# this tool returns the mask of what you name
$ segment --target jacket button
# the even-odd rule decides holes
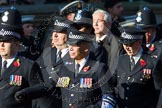
[[[125,97],[125,100],[128,100],[128,97]]]
[[[75,94],[71,94],[71,97],[75,96],[73,95]]]
[[[72,106],[72,104],[69,104],[69,106]]]
[[[129,90],[129,87],[126,87],[127,90]]]

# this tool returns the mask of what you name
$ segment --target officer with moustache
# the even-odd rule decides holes
[[[64,65],[63,66],[60,70],[58,74],[58,80],[56,86],[61,88],[62,100],[62,107],[65,108],[90,108],[94,107],[98,108],[101,107],[101,99],[103,94],[108,94],[110,93],[109,89],[108,80],[109,72],[107,72],[107,68],[108,69],[106,65],[97,61],[93,59],[90,52],[90,48],[91,36],[86,36],[89,34],[74,30],[70,30],[68,36],[69,37],[67,42],[68,44],[69,52],[71,59],[64,61]],[[109,97],[109,101],[110,101],[114,100],[108,95],[106,96]]]
[[[18,52],[19,50],[20,42],[22,33],[22,29],[21,16],[18,10],[17,10],[13,7],[10,9],[8,9],[3,12],[1,17],[0,18],[0,71],[1,69],[0,77],[0,107],[3,108],[31,108],[32,102],[31,104],[31,100],[25,100],[24,102],[20,102],[20,103],[16,101],[14,96],[17,91],[21,90],[30,86],[32,86],[39,83],[39,82],[43,80],[40,77],[41,72],[39,67],[37,64],[30,60],[24,57],[20,56]]]
[[[142,45],[142,40],[145,32],[141,29],[133,26],[134,27],[124,27],[120,28],[122,32],[120,41],[123,45],[123,47],[127,54],[119,56],[119,59],[117,67],[113,78],[114,82],[116,88],[117,102],[119,108],[146,108],[144,107],[151,108],[155,108],[157,104],[158,98],[159,88],[156,84],[161,83],[157,78],[157,77],[161,72],[160,73],[161,69],[160,65],[162,64],[157,63],[157,59],[152,57],[145,52],[141,45]]]

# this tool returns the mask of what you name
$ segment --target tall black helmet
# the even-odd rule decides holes
[[[22,27],[21,15],[20,13],[16,8],[12,7],[9,9],[5,10],[2,14],[0,18],[0,39],[3,40],[7,40],[12,38],[21,39],[21,35],[23,34]]]
[[[143,28],[156,27],[157,23],[155,14],[152,9],[148,8],[149,7],[145,7],[141,9],[137,12],[136,20],[135,18],[136,25],[142,27]]]

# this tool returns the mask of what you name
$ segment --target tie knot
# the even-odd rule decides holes
[[[3,62],[3,67],[7,67],[7,61],[5,59]]]
[[[57,54],[61,59],[61,55],[62,53],[60,49]]]
[[[132,55],[130,58],[131,63],[132,62],[134,62],[134,59]]]

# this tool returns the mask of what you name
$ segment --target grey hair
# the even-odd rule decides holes
[[[97,13],[103,13],[104,15],[104,20],[107,22],[111,22],[112,21],[112,17],[111,16],[108,12],[101,9],[98,9],[93,12],[92,16]]]

